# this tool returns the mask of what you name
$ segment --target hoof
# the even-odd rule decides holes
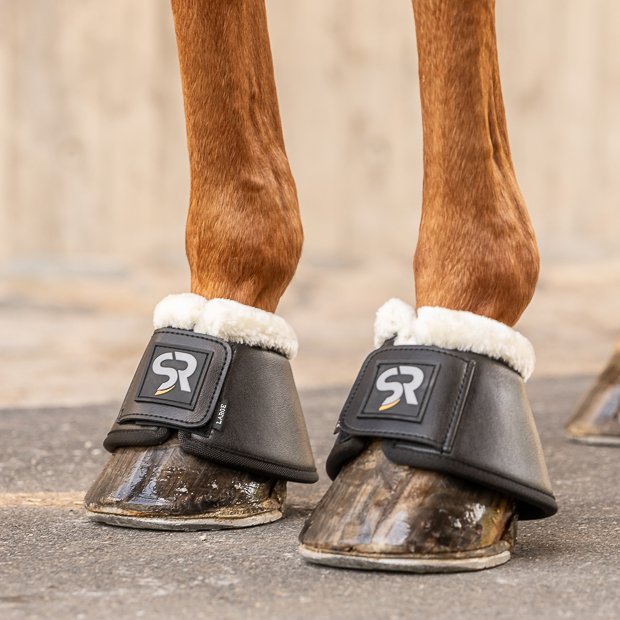
[[[515,542],[517,521],[516,502],[505,496],[460,479],[437,473],[392,463],[383,454],[380,441],[374,441],[359,457],[345,465],[305,525],[300,536],[300,553],[308,561],[332,566],[360,569],[417,572],[421,573],[471,571],[493,567],[508,562]]]
[[[116,449],[103,470],[86,495],[84,505],[89,512],[91,520],[117,526],[165,530],[198,530],[240,528],[272,522],[280,518],[286,495],[286,481],[239,471],[187,454],[181,449],[176,432],[170,439],[161,445],[150,447],[126,447]]]
[[[566,427],[566,436],[573,441],[594,445],[620,446],[620,338],[616,343],[615,351],[607,366],[596,380],[573,414]]]

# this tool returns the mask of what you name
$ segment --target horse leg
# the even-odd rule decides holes
[[[534,232],[516,178],[511,158],[500,80],[495,36],[493,0],[439,3],[432,0],[414,0],[424,138],[424,174],[422,218],[414,262],[417,307],[436,306],[475,313],[514,326],[534,295],[539,270],[539,257]]]
[[[157,352],[147,352],[117,420],[104,445],[114,454],[86,496],[85,504],[95,520],[121,525],[167,529],[200,529],[254,525],[279,518],[286,488],[286,479],[313,483],[317,478],[299,403],[286,357],[293,357],[297,346],[294,332],[274,312],[297,267],[303,236],[295,185],[285,153],[263,0],[172,0],[183,88],[191,178],[191,192],[186,238],[192,294],[167,297],[156,309],[154,345],[160,346],[159,366],[151,362]],[[201,385],[177,383],[182,374],[200,376],[199,363],[206,365]],[[161,383],[161,372],[177,381],[173,387]],[[149,376],[156,380],[150,393],[146,394]],[[268,454],[274,448],[295,454]],[[214,371],[219,354],[221,370]],[[196,354],[196,346],[208,347]],[[200,395],[192,401],[192,390]]]
[[[426,409],[409,409],[425,418],[406,427],[394,417],[409,415],[406,405],[386,400],[378,410],[371,400],[377,388],[404,395],[397,382],[382,385],[363,369],[340,419],[341,434],[328,460],[328,474],[338,476],[303,529],[300,552],[310,561],[340,566],[421,572],[475,570],[507,562],[516,534],[517,503],[510,493],[494,490],[502,485],[486,484],[456,461],[449,467],[445,462],[460,440],[446,441],[438,449],[428,442],[435,437],[427,419],[443,411],[432,409],[449,356],[464,350],[500,358],[527,375],[532,369],[498,351],[489,335],[528,347],[526,340],[511,329],[533,296],[538,275],[539,258],[534,233],[517,183],[511,158],[499,77],[494,22],[494,0],[413,0],[417,37],[424,144],[424,177],[422,217],[414,264],[417,312],[395,299],[378,312],[376,346],[388,342],[371,355],[366,366],[395,359],[393,367],[377,365],[376,374],[386,368],[397,378],[407,345],[429,345],[443,348],[439,352],[417,347],[409,347],[427,366],[405,367],[409,374],[435,365],[436,381]],[[480,412],[482,428],[494,424],[492,418],[510,414],[502,405]],[[482,377],[485,360],[482,355],[465,358],[477,365],[472,376]],[[463,434],[473,412],[466,403],[457,432]],[[516,373],[503,369],[500,381],[523,383]],[[385,433],[382,441],[359,428],[373,426]],[[483,391],[473,378],[465,400]],[[396,411],[387,425],[375,421]],[[405,443],[406,432],[423,446]],[[491,391],[508,387],[491,381]],[[526,402],[518,415],[531,415]],[[369,396],[356,401],[363,386]],[[418,401],[432,392],[418,392]],[[444,369],[432,360],[443,359]]]
[[[186,238],[186,249],[191,272],[191,291],[208,299],[225,297],[272,313],[294,274],[301,254],[303,235],[295,185],[285,152],[268,35],[264,0],[246,0],[232,4],[223,0],[172,0],[182,78],[191,176],[191,191]]]

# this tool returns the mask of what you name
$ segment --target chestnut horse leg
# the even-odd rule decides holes
[[[422,217],[414,264],[417,308],[431,306],[474,313],[513,326],[532,298],[538,277],[539,259],[534,233],[516,179],[511,159],[498,67],[494,20],[494,0],[413,0],[417,37],[424,144],[424,177]],[[314,562],[357,568],[426,571],[471,570],[497,565],[508,560],[516,532],[515,503],[510,498],[457,478],[390,462],[383,453],[380,441],[372,441],[356,460],[347,462],[301,533],[302,555]],[[473,524],[467,516],[477,509],[482,516]]]
[[[273,312],[295,272],[301,253],[303,235],[295,186],[284,147],[267,27],[264,0],[245,0],[232,3],[226,0],[172,0],[182,78],[191,173],[191,195],[187,225],[186,246],[192,280],[191,291],[207,298],[225,298]]]
[[[191,193],[185,245],[191,271],[191,292],[207,299],[226,299],[272,313],[295,272],[301,252],[303,236],[295,185],[285,152],[268,33],[264,0],[172,0],[183,88],[191,178]],[[276,478],[241,471],[205,460],[181,450],[176,431],[164,444],[145,447],[119,447],[87,495],[85,504],[98,520],[119,525],[173,529],[203,529],[211,527],[237,527],[271,521],[280,516],[287,483]]]
[[[422,219],[414,263],[417,306],[437,306],[479,314],[513,326],[531,301],[538,278],[539,257],[533,229],[517,183],[511,157],[499,73],[494,23],[494,0],[463,0],[444,2],[433,0],[414,0],[424,140],[424,177]]]

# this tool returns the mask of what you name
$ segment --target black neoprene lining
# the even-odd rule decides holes
[[[164,427],[149,427],[135,428],[133,427],[128,429],[120,428],[110,431],[104,441],[104,447],[107,451],[112,452],[119,447],[123,447],[136,446],[143,447],[159,445],[165,442],[171,436],[171,429]]]

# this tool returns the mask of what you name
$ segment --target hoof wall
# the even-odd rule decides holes
[[[516,504],[513,499],[469,482],[438,473],[396,464],[388,460],[382,450],[380,441],[374,441],[355,459],[346,464],[305,525],[300,536],[300,554],[310,562],[346,568],[426,573],[431,572],[451,572],[479,570],[503,564],[509,560],[516,538],[517,521]]]
[[[613,356],[576,409],[566,426],[566,436],[569,440],[583,444],[603,446],[620,446],[620,340],[619,338]]]
[[[84,505],[91,520],[110,525],[135,528],[187,531],[197,530],[242,528],[271,522],[281,518],[286,492],[286,481],[240,471],[187,454],[181,449],[176,434],[162,445],[145,448],[118,448],[86,495]]]

